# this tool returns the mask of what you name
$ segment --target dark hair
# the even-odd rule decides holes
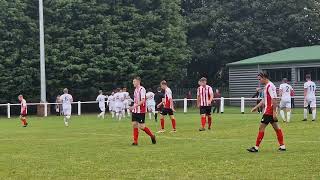
[[[207,81],[207,78],[203,77],[198,81],[202,82]]]
[[[311,74],[306,74],[305,78],[306,76],[306,79],[311,79]]]
[[[265,72],[260,72],[258,75],[259,77],[269,79],[269,75]]]
[[[287,78],[283,78],[283,82],[287,83],[288,81],[288,79]]]
[[[158,93],[159,92],[162,90],[159,86],[157,89]]]
[[[134,77],[134,79],[140,81],[141,83],[141,78],[139,76],[135,76],[137,77]]]
[[[167,83],[164,79],[163,82],[162,80],[160,84],[163,85],[167,85]]]

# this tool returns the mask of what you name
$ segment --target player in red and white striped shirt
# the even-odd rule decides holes
[[[277,97],[276,88],[273,83],[269,80],[269,76],[265,73],[262,72],[258,74],[258,78],[260,82],[260,83],[265,85],[264,92],[264,99],[256,106],[250,111],[254,112],[255,111],[265,103],[265,107],[263,116],[260,124],[259,131],[256,141],[256,145],[254,147],[247,149],[250,152],[258,152],[259,147],[262,140],[263,140],[265,129],[268,125],[270,123],[274,129],[277,135],[277,138],[280,146],[279,151],[286,151],[286,146],[285,148],[284,142],[283,133],[277,122],[278,122],[277,117]]]
[[[155,136],[145,124],[145,114],[147,109],[146,108],[146,92],[145,88],[141,86],[141,78],[136,76],[133,80],[133,84],[135,88],[134,95],[134,104],[130,109],[132,112],[132,116],[133,136],[133,141],[135,141],[131,144],[135,146],[138,145],[139,128],[144,131],[144,132],[150,136],[153,144],[156,144],[156,140]]]
[[[160,133],[161,133],[165,132],[164,125],[165,124],[164,117],[165,115],[169,115],[171,120],[173,130],[171,132],[175,133],[176,131],[176,122],[173,111],[174,112],[175,111],[174,109],[172,93],[171,89],[167,86],[167,82],[163,80],[160,84],[162,90],[164,90],[164,97],[162,103],[161,103],[157,105],[159,109],[163,104],[162,113],[161,111],[160,116],[161,130],[157,132]]]
[[[211,111],[211,103],[213,99],[213,91],[211,87],[207,85],[207,79],[203,77],[199,80],[199,85],[200,85],[197,90],[197,104],[198,108],[200,108],[201,121],[201,125],[202,127],[198,130],[201,131],[205,131],[206,117],[208,118],[208,128],[210,131],[212,122]]]
[[[23,97],[23,95],[19,95],[18,98],[21,104],[20,119],[23,125],[23,127],[27,127],[28,123],[27,122],[27,105],[26,101]]]

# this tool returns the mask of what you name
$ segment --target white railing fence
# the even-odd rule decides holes
[[[220,97],[222,98],[217,98],[214,100],[220,100],[220,112],[223,113],[224,113],[225,108],[226,100],[231,101],[240,101],[240,113],[244,113],[245,111],[245,103],[247,102],[251,102],[252,105],[257,99],[258,98],[247,98],[243,97],[237,98],[230,98]],[[178,102],[183,103],[183,112],[186,113],[188,112],[188,102],[196,102],[196,99],[189,99],[185,98],[183,99],[176,99],[172,100],[176,103]],[[96,101],[86,101],[84,102],[78,101],[71,104],[77,104],[77,115],[81,116],[81,112],[82,104],[98,104],[98,102]],[[56,105],[59,103],[27,103],[28,106],[40,105],[44,106],[44,116],[47,117],[48,115],[48,105]],[[12,104],[9,103],[5,104],[0,104],[0,107],[6,107],[7,109],[7,118],[11,118],[11,107],[14,106],[20,106],[20,104]],[[295,99],[298,99],[303,100],[304,97],[298,96],[295,97]],[[317,96],[317,98],[320,98],[320,96]]]

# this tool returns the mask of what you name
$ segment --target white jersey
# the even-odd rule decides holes
[[[304,89],[305,89],[307,90],[306,97],[308,100],[315,100],[316,98],[315,94],[316,90],[316,85],[315,83],[311,81],[306,81],[308,82],[304,83]]]
[[[155,102],[154,98],[155,94],[152,92],[147,92],[146,95],[146,102],[148,107],[150,105],[151,107],[154,103],[155,106]]]
[[[60,96],[60,99],[62,103],[62,107],[65,109],[66,108],[70,108],[71,110],[71,104],[73,101],[73,97],[69,94],[64,94]]]
[[[292,86],[286,83],[284,83],[280,85],[279,90],[281,93],[281,100],[286,100],[284,101],[291,100],[291,93],[293,90]]]
[[[123,93],[119,92],[117,93],[116,93],[112,96],[114,96],[115,107],[118,108],[116,107],[121,108],[123,107],[123,103],[124,99]]]
[[[105,107],[105,99],[108,97],[104,95],[98,95],[98,98],[97,96],[96,101],[100,102],[99,103],[99,107],[102,107],[100,108]]]

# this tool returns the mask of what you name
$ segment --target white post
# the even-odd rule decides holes
[[[187,113],[187,98],[184,98],[184,113]]]
[[[78,114],[80,117],[81,113],[81,103],[82,102],[78,101]]]
[[[221,97],[220,111],[222,113],[224,113],[224,97]]]
[[[9,120],[11,117],[10,107],[10,103],[8,103],[7,106],[7,116]]]
[[[241,97],[241,113],[244,114],[245,109],[244,105],[245,107],[245,102],[244,97]]]
[[[42,102],[46,102],[46,83],[45,66],[45,53],[44,36],[44,26],[43,9],[43,0],[39,0],[39,27],[40,51],[40,72],[41,96],[41,100]]]
[[[44,103],[44,117],[47,117],[48,115],[47,103]]]

